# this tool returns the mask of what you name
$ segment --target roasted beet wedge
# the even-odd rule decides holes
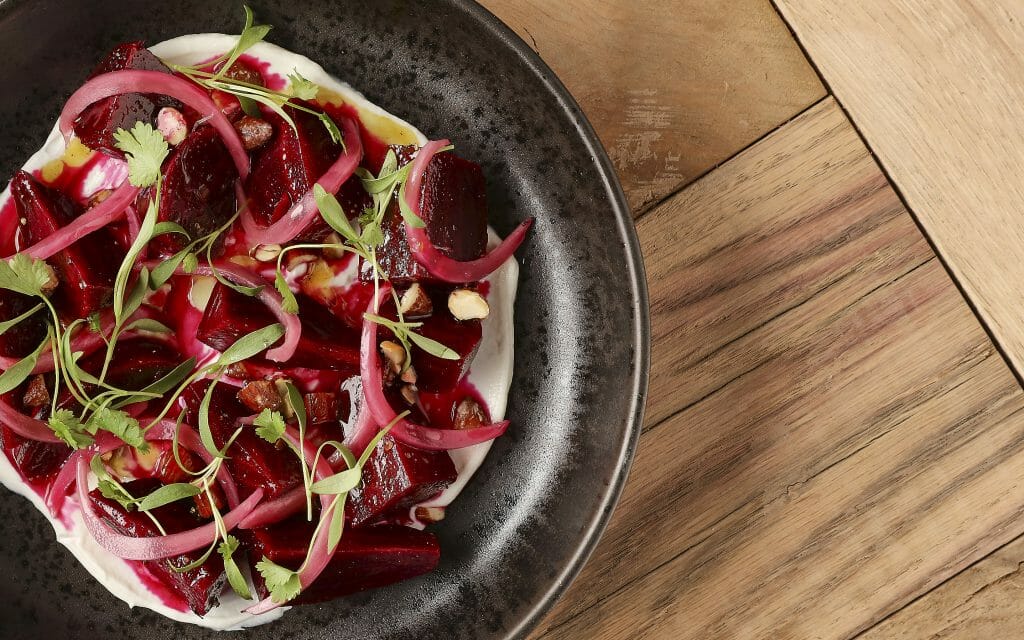
[[[0,335],[0,355],[7,357],[15,357],[20,358],[26,356],[36,348],[47,335],[45,311],[41,309],[30,317],[17,324]],[[26,312],[37,304],[39,300],[5,289],[0,289],[0,322],[10,320]]]
[[[130,130],[137,121],[153,122],[160,108],[167,106],[181,107],[180,103],[165,96],[132,93],[108,98],[95,103],[85,110],[74,123],[75,135],[88,147],[118,157],[123,157],[123,153],[115,146],[113,134],[119,129]],[[146,49],[142,42],[137,41],[122,44],[116,47],[91,74],[90,78],[109,72],[127,69],[172,72],[160,60]]]
[[[246,190],[249,197],[255,220],[265,226],[277,220],[312,187],[341,153],[341,146],[334,143],[326,129],[315,115],[285,107],[297,127],[292,127],[274,113],[267,116],[275,131],[273,138],[262,149],[254,160]],[[318,216],[317,221],[301,234],[300,239],[321,238],[329,232],[329,228]]]
[[[258,437],[253,427],[246,426],[233,445],[226,463],[231,475],[239,486],[243,497],[262,487],[268,500],[275,497],[302,483],[302,472],[297,456],[283,444],[278,447]],[[218,447],[222,447],[237,429],[237,419],[251,415],[251,411],[236,399],[237,388],[224,384],[219,384],[213,393],[209,413],[210,423],[214,441]],[[186,402],[190,409],[189,424],[197,424],[198,407],[207,387],[208,382],[200,382],[189,387],[184,394]]]
[[[440,559],[440,550],[435,536],[431,533],[400,526],[384,526],[346,530],[331,561],[314,583],[289,604],[307,604],[325,601],[366,590],[381,587],[415,577],[433,571]],[[303,517],[296,517],[282,523],[265,529],[253,530],[249,536],[250,562],[253,566],[264,557],[287,568],[297,569],[305,558],[315,524],[307,522]],[[264,598],[269,595],[261,576],[254,571],[254,582],[258,593]]]
[[[460,261],[468,261],[481,257],[486,252],[487,238],[487,209],[485,180],[479,165],[448,152],[433,156],[423,179],[421,207],[421,216],[426,225],[428,236],[443,254]],[[417,280],[430,280],[430,274],[411,256],[397,200],[387,209],[382,226],[384,241],[383,246],[378,252],[378,261],[385,274],[396,284]],[[360,276],[365,280],[372,280],[372,271],[365,263]]]
[[[434,313],[423,320],[424,325],[416,331],[422,335],[432,339],[456,351],[461,357],[457,360],[448,360],[436,357],[415,346],[412,351],[412,360],[417,373],[417,386],[422,390],[434,393],[450,391],[456,387],[461,379],[467,372],[479,346],[482,335],[482,328],[479,320],[460,321],[455,319],[447,309],[448,288],[437,288],[430,291]]]
[[[190,133],[181,144],[176,147],[166,163],[159,210],[159,220],[179,223],[194,239],[204,236],[227,222],[236,211],[236,199],[234,187],[238,174],[230,155],[215,129],[209,126],[199,126]],[[177,234],[165,234],[154,239],[149,247],[161,255],[170,255],[182,248],[187,240]],[[152,194],[150,189],[140,195],[139,211],[144,211]]]
[[[41,482],[52,479],[71,454],[71,448],[62,443],[45,443],[25,439],[5,427],[0,427],[0,445],[16,469],[30,482]],[[6,400],[16,407],[20,405],[16,397],[17,393],[13,393],[6,396]]]
[[[178,366],[185,358],[166,342],[145,338],[122,339],[117,342],[107,374],[106,381],[117,388],[129,390],[139,390],[155,382]],[[82,360],[82,368],[94,375],[99,375],[106,352],[102,349]]]
[[[363,471],[362,484],[352,491],[346,509],[346,514],[355,526],[372,523],[389,516],[403,516],[402,511],[431,498],[445,489],[457,478],[457,472],[450,457],[446,452],[424,451],[407,446],[395,440],[389,435],[384,437],[372,453]]]
[[[302,294],[298,294],[299,316],[302,322],[302,335],[296,353],[288,362],[288,366],[351,371],[359,371],[359,336],[357,332],[332,314],[325,308]],[[258,299],[247,297],[219,283],[214,289],[197,332],[200,341],[220,351],[225,350],[241,336],[276,322],[274,317]]]
[[[223,563],[220,554],[214,553],[200,566],[190,571],[180,573],[173,571],[170,565],[183,566],[197,560],[204,552],[200,549],[177,557],[156,561],[139,562],[158,580],[167,586],[170,592],[183,596],[191,610],[202,617],[217,605],[225,583]],[[135,510],[129,511],[116,502],[102,496],[98,489],[90,492],[90,498],[97,513],[122,534],[137,537],[154,537],[161,534],[148,516]],[[191,529],[205,523],[190,510],[191,501],[179,501],[150,511],[169,534]],[[123,484],[129,493],[136,497],[147,495],[157,489],[162,484],[154,479],[142,479]]]
[[[124,253],[106,229],[101,229],[84,237],[65,249],[53,255],[48,262],[54,269],[60,282],[52,298],[55,305],[62,314],[71,318],[84,318],[94,311],[110,304],[116,272]],[[18,212],[23,246],[38,242],[72,221],[79,213],[71,199],[58,191],[43,185],[25,171],[18,171],[11,182],[11,191]]]

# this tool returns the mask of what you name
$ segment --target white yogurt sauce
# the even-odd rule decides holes
[[[70,526],[50,517],[44,501],[24,483],[5,455],[0,455],[0,482],[9,489],[24,496],[50,520],[58,539],[102,585],[131,607],[142,606],[176,620],[219,630],[237,629],[262,624],[280,618],[286,607],[256,617],[242,611],[250,602],[244,601],[227,588],[221,597],[221,605],[202,618],[189,611],[184,612],[165,606],[159,597],[148,590],[128,563],[112,555],[98,545],[86,529],[74,494],[66,501],[62,517]],[[483,337],[468,378],[485,401],[493,420],[504,418],[513,365],[513,308],[518,279],[518,265],[513,257],[488,277],[490,314],[483,322]],[[362,112],[377,115],[412,134],[421,146],[428,139],[411,125],[375,106],[348,85],[332,77],[320,66],[307,58],[268,43],[259,43],[247,52],[271,66],[269,71],[284,76],[295,71],[317,84],[338,94]],[[232,48],[237,37],[221,34],[197,34],[179,37],[153,46],[149,49],[163,60],[179,64],[195,64],[212,58]],[[452,502],[479,467],[491,447],[488,443],[449,452],[459,473],[457,481],[442,494],[426,504],[444,507]],[[64,155],[64,142],[55,126],[43,147],[26,162],[24,170],[33,171]],[[123,175],[111,175],[105,172],[124,166],[119,163],[100,163],[85,180],[86,189],[98,190],[119,182]],[[9,188],[0,193],[0,209],[10,197]],[[491,231],[490,246],[497,245],[498,237]]]

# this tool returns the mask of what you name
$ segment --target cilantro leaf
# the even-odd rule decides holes
[[[264,579],[273,601],[279,604],[285,603],[295,598],[301,591],[301,583],[297,572],[281,566],[265,557],[256,564],[256,569]]]
[[[49,417],[48,422],[49,427],[54,431],[55,435],[70,446],[76,449],[83,448],[93,443],[93,438],[86,434],[84,425],[80,422],[75,414],[69,410],[65,409],[58,409],[54,414]]]
[[[160,168],[169,151],[168,145],[162,134],[146,122],[138,121],[129,132],[121,128],[114,133],[115,146],[126,154],[129,171],[129,180],[132,185],[142,188],[150,186],[156,183],[160,176]]]
[[[282,308],[286,313],[293,314],[298,314],[298,303],[296,298],[287,283],[282,272],[278,269],[275,274],[275,288],[282,297]]]
[[[98,430],[107,431],[115,435],[130,446],[144,450],[146,446],[144,435],[138,421],[125,412],[104,407],[99,407],[90,417],[85,428],[94,435]]]
[[[223,558],[225,571],[228,581],[232,588],[238,595],[244,599],[253,599],[248,585],[238,566],[233,557],[234,552],[239,548],[239,541],[234,536],[228,535],[222,543],[218,547],[218,551]]]
[[[98,479],[98,488],[103,496],[109,499],[117,502],[126,509],[131,509],[139,502],[119,483],[110,476],[100,456],[96,454],[90,462],[91,469]]]
[[[293,70],[293,73],[287,76],[291,84],[291,91],[292,95],[301,100],[312,100],[316,99],[319,90],[319,86],[301,75],[297,70]]]
[[[32,258],[25,254],[17,253],[8,261],[0,261],[0,288],[6,289],[32,296],[45,296],[44,291],[51,290],[56,283],[55,275],[51,267],[42,260]]]
[[[220,67],[215,77],[221,77],[227,70],[231,68],[240,55],[259,42],[263,40],[272,28],[270,25],[254,25],[254,15],[251,8],[244,4],[243,6],[246,18],[244,27],[234,47],[229,54],[226,60]]]
[[[279,441],[286,430],[286,424],[284,419],[280,412],[264,408],[254,421],[256,435],[273,444]]]

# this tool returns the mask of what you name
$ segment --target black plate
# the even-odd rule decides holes
[[[609,161],[580,109],[552,73],[526,45],[489,13],[469,1],[250,1],[260,21],[275,25],[269,40],[308,56],[388,110],[414,123],[429,136],[453,138],[462,154],[482,162],[488,178],[494,225],[503,235],[527,215],[538,220],[519,257],[523,267],[516,316],[516,364],[509,413],[513,426],[438,528],[444,560],[430,576],[326,605],[292,610],[282,621],[247,632],[249,638],[515,638],[535,624],[580,568],[604,526],[622,486],[634,450],[645,398],[649,346],[645,281],[631,217]],[[7,179],[44,140],[64,100],[105,52],[120,41],[142,38],[151,43],[190,32],[239,32],[241,2],[213,0],[114,1],[0,0],[0,179]],[[26,500],[0,489],[0,637],[53,638],[109,636],[153,640],[214,637],[215,633],[170,621],[145,609],[130,610],[101,587],[55,539],[49,524]]]

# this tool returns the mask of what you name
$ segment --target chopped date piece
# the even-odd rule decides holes
[[[236,212],[236,198],[234,185],[238,178],[237,169],[227,149],[216,130],[210,126],[198,126],[173,151],[166,162],[159,209],[159,220],[175,222],[181,225],[193,239],[206,235],[226,223]],[[187,241],[179,234],[163,234],[153,239],[148,246],[160,255],[170,255],[180,250]],[[151,188],[139,194],[138,211],[145,211],[155,189]]]
[[[307,417],[307,423],[311,425],[324,424],[337,421],[342,414],[343,404],[342,400],[337,393],[329,392],[316,392],[303,395],[303,402]]]
[[[389,435],[383,438],[370,456],[362,473],[362,483],[351,492],[346,508],[346,513],[354,526],[370,524],[401,512],[436,495],[448,487],[457,477],[457,472],[449,455],[442,451],[424,451],[402,444]]]
[[[23,398],[23,403],[25,407],[36,408],[50,404],[51,399],[45,378],[42,374],[37,374],[30,379],[27,385]]]
[[[296,354],[288,362],[288,366],[349,371],[359,371],[359,334],[322,306],[302,294],[296,294],[299,305],[299,315],[303,328]],[[277,321],[260,301],[246,296],[218,283],[211,296],[197,333],[198,340],[220,351],[224,351],[240,337]]]
[[[257,436],[253,427],[244,427],[231,448],[231,452],[225,463],[243,496],[262,488],[267,499],[275,498],[302,483],[302,472],[297,456],[285,446],[278,447]],[[235,389],[226,384],[219,384],[213,392],[209,412],[210,425],[215,445],[222,448],[238,427],[237,421],[241,418],[250,415],[252,411],[237,401]],[[208,385],[208,381],[201,381],[190,386],[183,395],[189,408],[188,421],[192,424],[197,424],[198,408]]]
[[[475,399],[468,397],[461,400],[454,408],[453,425],[454,429],[470,429],[490,424],[487,414]]]
[[[283,400],[276,387],[272,381],[260,379],[247,382],[236,394],[239,401],[254,412],[260,412],[266,409],[281,411],[283,407]]]
[[[252,151],[261,147],[269,141],[273,134],[273,126],[266,120],[245,115],[234,122],[234,126],[242,141],[244,148],[248,151]]]
[[[346,530],[335,553],[326,568],[314,582],[289,604],[306,604],[317,603],[406,580],[432,571],[439,562],[440,550],[436,537],[431,533],[401,526],[385,525],[364,529]],[[305,559],[315,524],[306,521],[304,517],[297,517],[267,528],[254,530],[249,534],[250,562],[253,565],[264,557],[286,568],[297,569]],[[257,572],[253,572],[256,589],[262,598],[269,596],[263,579]]]
[[[479,165],[447,152],[435,155],[431,160],[424,175],[421,197],[421,216],[425,224],[428,237],[441,253],[455,260],[470,261],[485,255],[487,242],[487,207],[485,181]],[[402,216],[396,199],[388,208],[382,224],[384,242],[377,255],[378,262],[386,276],[395,284],[432,279],[428,271],[414,259],[409,248]],[[364,261],[360,273],[362,280],[373,280],[373,269]]]
[[[145,94],[129,93],[103,99],[88,107],[74,123],[74,134],[88,147],[122,159],[124,154],[115,146],[114,133],[119,129],[129,130],[138,122],[154,123],[158,110],[164,107],[183,108],[179,102],[166,96]],[[155,71],[171,73],[169,69],[139,41],[118,45],[92,73],[90,78],[110,72],[129,69]]]
[[[265,80],[261,71],[253,65],[242,59],[237,59],[224,73],[225,77],[252,85],[262,86],[266,86]]]
[[[55,307],[64,315],[72,319],[83,318],[111,303],[115,275],[124,253],[106,228],[87,235],[48,259],[48,263],[54,270],[60,283],[52,296]],[[11,191],[18,213],[23,246],[37,243],[69,223],[80,213],[71,199],[62,193],[39,182],[27,172],[19,171],[11,181]]]
[[[320,120],[314,115],[285,106],[286,111],[293,119],[296,126],[292,127],[276,114],[268,114],[267,117],[274,130],[273,136],[253,160],[252,170],[246,186],[255,221],[265,227],[279,219],[311,189],[313,185],[337,159],[342,151],[342,147],[334,142]],[[330,233],[330,227],[318,216],[316,221],[300,234],[299,240],[318,240]]]
[[[173,570],[171,566],[180,567],[195,561],[201,557],[205,550],[200,549],[177,557],[161,560],[137,562],[146,568],[152,576],[167,586],[170,592],[181,595],[194,613],[203,616],[217,605],[226,580],[221,555],[214,553],[195,569],[180,573]],[[143,512],[126,510],[118,503],[103,496],[96,488],[89,494],[95,510],[107,523],[122,534],[135,537],[155,537],[161,535],[154,522]],[[205,521],[194,514],[185,501],[177,501],[151,511],[168,533],[182,532],[202,525]],[[147,496],[162,485],[156,479],[142,479],[125,483],[124,487],[135,497]]]

